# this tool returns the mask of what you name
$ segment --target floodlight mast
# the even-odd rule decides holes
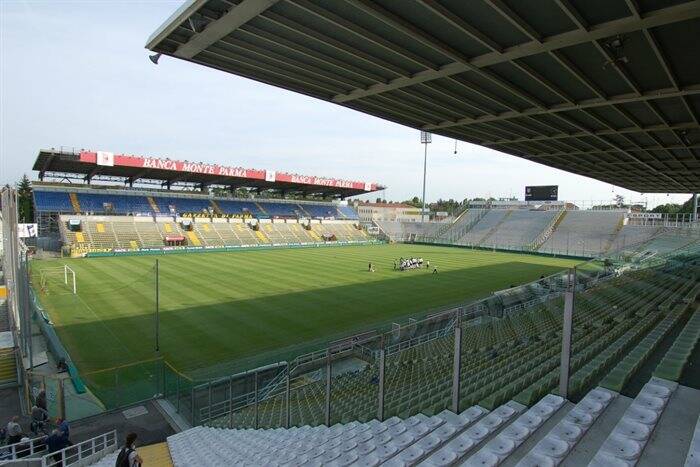
[[[427,161],[427,145],[432,142],[432,134],[425,131],[421,131],[420,134],[421,139],[421,143],[424,144],[424,153],[423,182],[422,199],[421,222],[423,225],[425,216],[426,202],[425,195],[426,197],[426,183]]]

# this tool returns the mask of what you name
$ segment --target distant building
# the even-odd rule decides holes
[[[393,221],[416,222],[420,222],[421,216],[421,212],[420,208],[405,204],[399,203],[365,203],[357,201],[355,205],[359,218],[360,222],[383,221]]]

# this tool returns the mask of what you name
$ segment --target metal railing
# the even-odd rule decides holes
[[[116,450],[118,443],[116,430],[111,431],[100,435],[77,444],[65,448],[55,452],[44,455],[41,459],[41,467],[66,467],[72,465],[82,465],[98,460],[99,456],[108,454]]]
[[[34,438],[24,442],[19,442],[3,446],[0,447],[0,465],[9,461],[34,456],[47,450],[47,446],[45,442],[45,436]]]

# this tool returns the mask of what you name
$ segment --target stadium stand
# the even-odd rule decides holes
[[[514,210],[507,218],[506,216],[501,224],[488,238],[482,241],[481,245],[497,245],[500,247],[512,248],[531,244],[546,228],[552,221],[557,213],[557,211],[544,211]]]
[[[86,216],[62,215],[60,219],[60,231],[65,245],[69,246],[74,254],[79,255],[90,252],[100,252],[118,249],[134,250],[166,247],[169,239],[181,238],[181,245],[215,247],[255,246],[269,244],[277,245],[340,242],[364,242],[372,239],[354,222],[347,220],[337,220],[311,221],[309,231],[295,219],[262,220],[259,224],[246,222],[242,219],[214,218],[159,218],[132,216]],[[81,231],[71,231],[67,225],[71,220],[80,222]],[[182,222],[192,220],[192,230],[185,230]],[[254,230],[256,225],[260,225],[258,230]]]
[[[184,246],[197,247],[225,247],[339,242],[355,242],[372,240],[357,225],[358,216],[355,210],[345,204],[298,200],[281,200],[217,198],[201,194],[104,188],[91,188],[37,183],[33,189],[35,209],[38,217],[43,215],[52,216],[63,243],[78,255],[90,252],[149,249]],[[67,226],[71,220],[80,222],[80,228],[72,229]],[[191,221],[192,229],[185,229],[182,222]]]
[[[439,230],[445,226],[445,223],[428,222],[424,223],[395,221],[375,221],[375,223],[386,236],[395,241],[410,241],[421,238],[428,237],[432,237],[436,236]]]
[[[224,198],[216,198],[200,194],[181,194],[176,196],[163,192],[141,192],[137,190],[114,190],[35,184],[33,188],[34,204],[37,212],[49,212],[61,214],[136,214],[151,215],[155,214],[216,213],[237,216],[247,216],[259,218],[279,217],[292,218],[316,218],[358,220],[357,214],[351,207],[335,203],[279,200],[243,200]],[[76,199],[75,203],[71,201],[72,196]]]
[[[566,215],[550,237],[540,246],[540,251],[563,251],[584,256],[594,256],[605,252],[623,226],[624,212],[596,211],[567,211]]]
[[[609,250],[612,251],[624,250],[628,248],[635,248],[640,245],[648,242],[659,235],[664,231],[663,227],[651,226],[625,225],[619,232],[616,237]]]
[[[658,225],[648,226],[628,223],[626,211],[514,209],[468,209],[450,223],[429,223],[418,229],[404,224],[381,222],[377,223],[390,239],[398,241],[417,241],[509,250],[536,251],[545,253],[589,257],[625,250],[634,251],[647,243],[653,248],[652,241],[668,232],[675,232],[669,236],[669,251],[678,248],[678,238],[682,236],[683,227]]]

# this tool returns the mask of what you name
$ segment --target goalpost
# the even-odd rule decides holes
[[[40,273],[41,289],[48,293],[47,287],[51,281],[61,281],[61,275],[62,277],[62,282],[72,294],[77,294],[77,287],[75,271],[67,265],[62,266],[64,267],[42,269]]]

